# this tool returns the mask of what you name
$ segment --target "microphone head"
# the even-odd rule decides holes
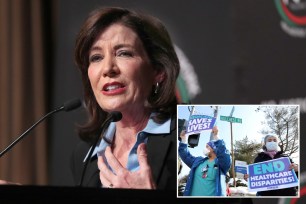
[[[68,101],[63,104],[63,109],[67,112],[75,109],[80,107],[82,104],[81,100],[79,99],[73,99],[69,101]]]
[[[109,117],[111,122],[117,122],[121,120],[122,118],[122,113],[118,111],[113,111],[112,113],[111,111]]]

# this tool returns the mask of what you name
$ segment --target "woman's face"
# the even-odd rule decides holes
[[[271,136],[267,138],[266,142],[277,142],[277,138],[275,136]]]
[[[91,85],[93,91],[97,101],[103,110],[108,111],[112,111],[131,112],[138,113],[144,106],[149,94],[151,93],[152,87],[157,81],[157,74],[152,65],[140,39],[134,31],[120,24],[112,24],[101,33],[91,47],[89,54],[89,60],[88,75]]]

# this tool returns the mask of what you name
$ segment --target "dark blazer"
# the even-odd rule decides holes
[[[171,130],[169,134],[165,134],[150,136],[148,136],[147,147],[148,161],[151,167],[153,175],[154,180],[158,189],[171,190],[176,190],[177,168],[177,144],[176,117],[173,117],[171,121]],[[91,145],[82,141],[76,146],[76,147],[72,155],[71,163],[71,167],[74,180],[76,185],[78,185],[80,181],[84,165],[83,161],[85,157],[88,152]],[[97,166],[97,156],[93,156],[88,164],[85,176],[83,182],[82,186],[93,187],[101,187],[101,183],[99,177],[99,170]]]

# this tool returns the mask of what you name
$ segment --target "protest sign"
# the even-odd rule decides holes
[[[237,178],[241,178],[240,179],[244,178],[244,176],[243,178],[244,174],[247,174],[247,162],[243,161],[235,160],[235,170]]]
[[[248,165],[248,175],[249,173],[248,185],[249,191],[262,191],[273,190],[291,187],[298,186],[298,180],[294,170],[289,170],[290,162],[289,157],[284,157],[282,158],[276,159],[258,163]]]
[[[186,135],[188,135],[200,133],[205,130],[208,130],[213,128],[216,118],[210,116],[204,115],[191,115],[189,119],[187,128],[186,133]]]

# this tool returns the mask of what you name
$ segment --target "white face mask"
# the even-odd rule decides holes
[[[210,150],[206,148],[204,148],[203,153],[205,156],[208,156],[210,152]]]
[[[265,145],[268,151],[277,151],[278,147],[278,146],[277,142],[267,142],[266,145]]]

